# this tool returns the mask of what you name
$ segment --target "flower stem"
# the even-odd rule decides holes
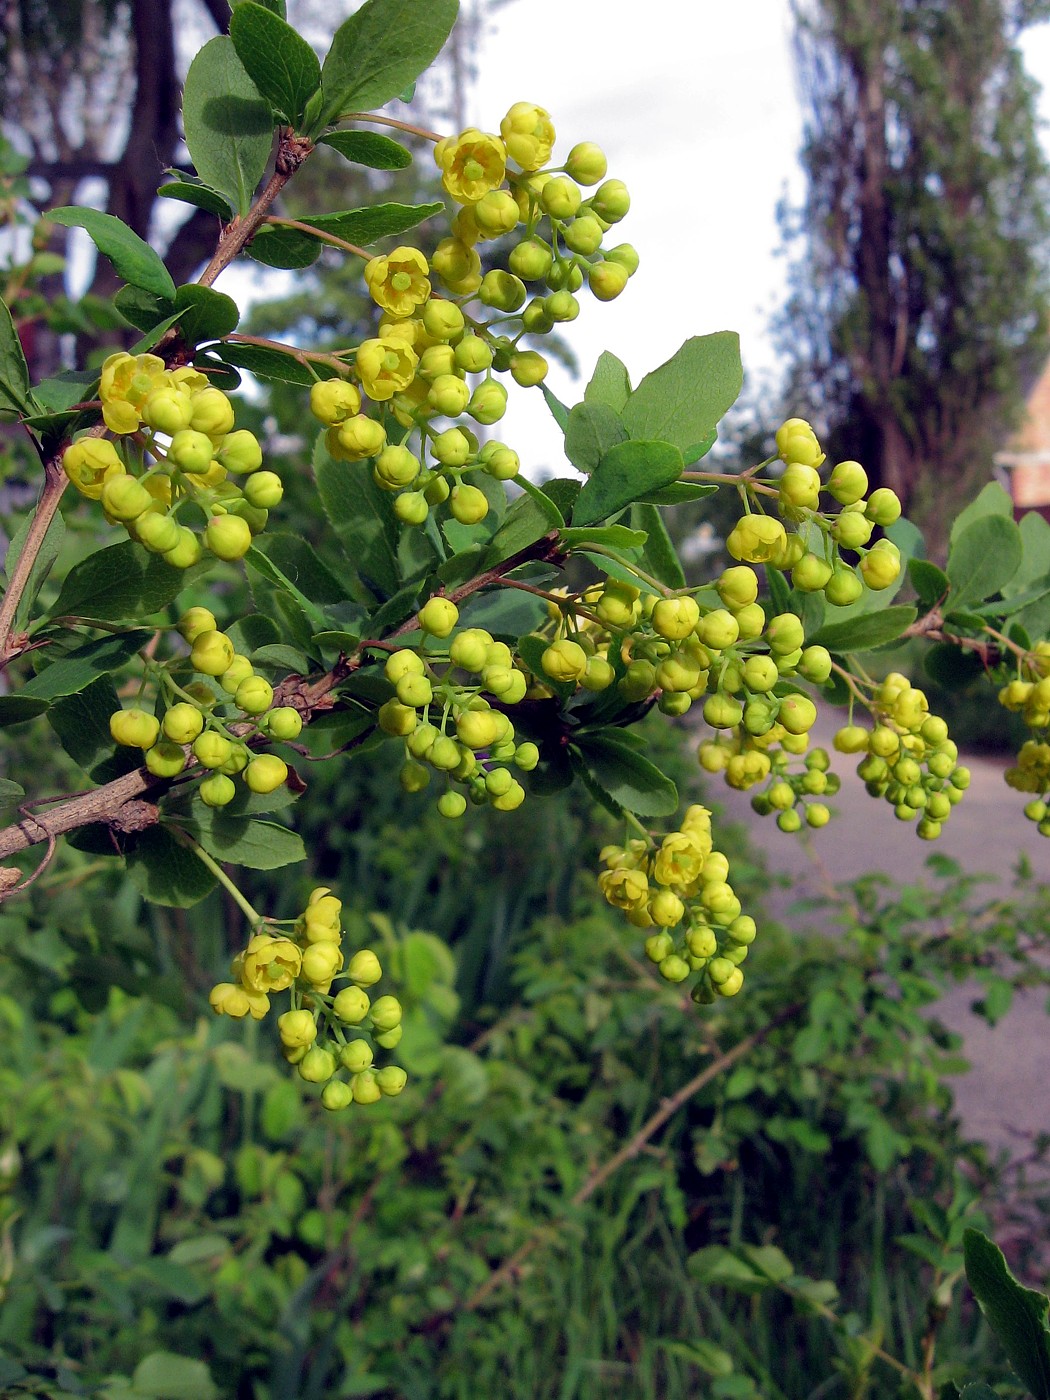
[[[177,836],[179,842],[192,850],[223,887],[246,916],[253,928],[263,923],[264,919],[254,908],[217,862],[213,859],[203,847],[184,831],[180,830]]]

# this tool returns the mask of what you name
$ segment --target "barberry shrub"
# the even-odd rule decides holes
[[[472,806],[504,812],[575,781],[624,824],[623,840],[602,850],[600,890],[625,916],[660,975],[703,1004],[739,994],[758,925],[738,900],[707,809],[693,804],[678,820],[679,793],[633,728],[650,711],[697,718],[699,764],[741,791],[787,835],[826,824],[838,783],[833,754],[854,756],[870,793],[935,840],[969,781],[946,725],[913,681],[863,658],[909,635],[931,642],[927,666],[940,681],[988,679],[1031,732],[1006,780],[1027,796],[1026,816],[1050,835],[1050,526],[1033,514],[1016,524],[1006,492],[992,485],[956,520],[944,570],[930,560],[892,490],[872,488],[860,462],[828,463],[812,425],[792,417],[777,430],[766,459],[735,475],[703,464],[743,382],[737,340],[730,332],[695,337],[637,381],[614,355],[601,356],[578,404],[565,406],[547,389],[543,340],[630,289],[639,254],[613,231],[629,212],[630,194],[585,132],[561,153],[552,114],[522,99],[482,128],[439,136],[382,114],[439,52],[456,18],[456,0],[369,0],[337,30],[322,63],[275,6],[240,0],[226,34],[207,43],[188,70],[183,115],[191,163],[160,191],[217,217],[216,252],[196,282],[177,288],[161,258],[116,217],[78,206],[47,211],[50,222],[84,229],[125,284],[114,304],[141,339],[100,363],[33,384],[19,339],[20,300],[0,310],[0,403],[38,454],[43,487],[35,513],[10,549],[0,623],[1,723],[47,725],[92,786],[62,801],[7,786],[16,819],[0,837],[0,856],[44,848],[36,871],[4,867],[3,894],[14,897],[53,857],[59,840],[93,828],[150,900],[187,908],[221,883],[244,918],[243,948],[209,1000],[217,1015],[274,1020],[282,1053],[333,1112],[401,1093],[400,1007],[371,948],[345,946],[339,893],[304,880],[298,918],[280,922],[253,908],[227,867],[282,868],[308,860],[284,813],[308,784],[307,759],[336,763],[381,744],[397,750],[405,792],[428,790],[448,822],[469,822]],[[213,284],[241,255],[286,270],[306,267],[333,248],[358,270],[373,313],[369,334],[325,349],[242,336],[238,304]],[[299,387],[316,442],[298,470],[313,481],[340,557],[338,576],[279,527],[284,484],[258,435],[238,424],[239,372]],[[388,125],[432,149],[442,199],[282,217],[280,194],[321,144],[356,164],[391,169],[410,163],[414,151],[371,127]],[[741,508],[725,543],[734,564],[698,583],[686,579],[663,513],[723,489]],[[570,474],[535,483],[526,452],[492,435],[513,392],[540,393],[563,432]],[[116,534],[67,570],[56,595],[39,592],[62,549],[61,501],[69,489]],[[250,616],[227,616],[225,579],[245,569],[258,607]],[[810,744],[820,703],[847,707],[830,752]],[[443,228],[429,256],[403,238],[425,221]]]

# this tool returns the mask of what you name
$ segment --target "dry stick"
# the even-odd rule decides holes
[[[25,649],[27,639],[12,631],[16,614],[44,540],[54,518],[68,481],[61,469],[61,452],[44,461],[44,486],[24,543],[0,607],[0,667],[4,666]]]
[[[171,780],[156,777],[143,767],[102,786],[58,804],[48,812],[0,831],[0,860],[35,844],[99,821],[121,831],[138,831],[157,823],[159,813],[148,799],[166,792]],[[330,709],[329,697],[338,684],[367,661],[366,651],[374,642],[362,641],[350,657],[341,657],[332,669],[311,682],[295,676],[289,677],[275,690],[275,704],[297,702],[307,724],[314,710]],[[455,602],[501,582],[504,574],[529,561],[554,561],[564,556],[557,532],[552,532],[444,596]],[[418,628],[414,614],[389,634],[392,638]],[[180,781],[193,773],[181,774]]]
[[[663,1103],[658,1111],[651,1116],[631,1139],[590,1176],[572,1197],[569,1203],[570,1208],[582,1205],[625,1163],[638,1155],[655,1133],[691,1098],[722,1072],[764,1041],[772,1031],[795,1016],[803,1007],[803,1003],[795,1003],[782,1011],[763,1027],[720,1056]],[[548,1239],[552,1226],[545,1224],[488,1276],[464,1304],[465,1311],[477,1310],[493,1292],[516,1273],[527,1258]]]

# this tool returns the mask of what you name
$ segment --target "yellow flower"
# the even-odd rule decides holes
[[[555,130],[549,113],[543,108],[527,102],[518,102],[513,105],[502,120],[500,130],[509,155],[523,170],[534,171],[545,165],[550,158],[555,138]]]
[[[655,859],[653,871],[655,880],[661,885],[684,887],[695,881],[700,875],[706,854],[700,842],[687,831],[671,833],[665,837]]]
[[[241,983],[247,992],[265,993],[281,991],[290,986],[301,970],[302,956],[301,950],[289,940],[262,934],[252,938],[240,962],[239,973]]]
[[[220,983],[213,988],[209,996],[209,1003],[216,1014],[225,1014],[239,1019],[250,1013],[253,1019],[260,1020],[265,1016],[270,1007],[269,998],[265,993],[254,992],[232,983]]]
[[[599,887],[607,901],[613,906],[627,910],[639,908],[646,903],[648,892],[648,879],[643,871],[618,868],[602,872],[598,878]]]
[[[389,338],[377,338],[364,341],[358,348],[356,359],[356,371],[366,395],[372,400],[377,402],[389,400],[396,393],[408,387],[414,377],[419,360],[414,351],[402,341]]]
[[[398,316],[407,316],[430,297],[431,285],[428,277],[429,269],[425,256],[417,249],[409,246],[400,246],[388,255],[375,257],[365,266],[364,275],[370,295],[381,308]]]
[[[500,186],[504,179],[506,162],[506,148],[501,138],[470,127],[456,137],[438,143],[434,153],[436,161],[442,172],[442,184],[451,197],[461,204],[475,204],[483,195]]]
[[[63,469],[68,478],[81,494],[91,499],[100,499],[104,485],[109,480],[126,472],[125,466],[111,441],[85,436],[67,448],[63,456]]]
[[[149,392],[166,385],[170,382],[163,360],[154,355],[146,354],[132,356],[125,352],[117,352],[106,359],[102,368],[100,384],[100,396],[103,406],[103,417],[110,431],[124,435],[137,431],[141,425],[141,409]]]

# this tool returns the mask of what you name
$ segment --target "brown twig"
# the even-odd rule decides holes
[[[269,210],[288,182],[298,170],[314,149],[310,141],[284,128],[279,139],[274,173],[246,215],[234,218],[226,227],[212,259],[198,280],[199,286],[211,286],[219,275],[240,253],[258,230]]]
[[[284,216],[266,215],[263,221],[268,225],[292,228],[305,233],[321,241],[357,256],[368,262],[374,255],[356,245],[333,234],[327,232],[307,222]]]
[[[23,634],[13,632],[15,617],[47,533],[57,512],[62,495],[68,483],[61,466],[62,454],[61,450],[44,461],[44,485],[21,552],[13,570],[0,607],[0,669],[24,651],[28,644],[28,638]],[[104,429],[100,427],[95,435],[100,435]]]
[[[153,803],[141,800],[159,796],[169,788],[172,780],[157,778],[143,767],[93,790],[77,795],[54,806],[47,814],[0,830],[0,860],[33,845],[90,824],[102,823],[117,831],[141,830],[159,820]],[[306,725],[315,714],[330,710],[334,704],[333,693],[341,682],[367,662],[363,643],[350,656],[342,656],[330,670],[313,679],[292,675],[275,688],[274,705],[291,705],[299,711]],[[527,561],[555,561],[565,556],[556,531],[551,533],[445,595],[454,603],[501,582],[504,575]],[[388,634],[392,638],[417,629],[418,623],[413,615]],[[177,781],[183,781],[195,775],[188,769]]]

